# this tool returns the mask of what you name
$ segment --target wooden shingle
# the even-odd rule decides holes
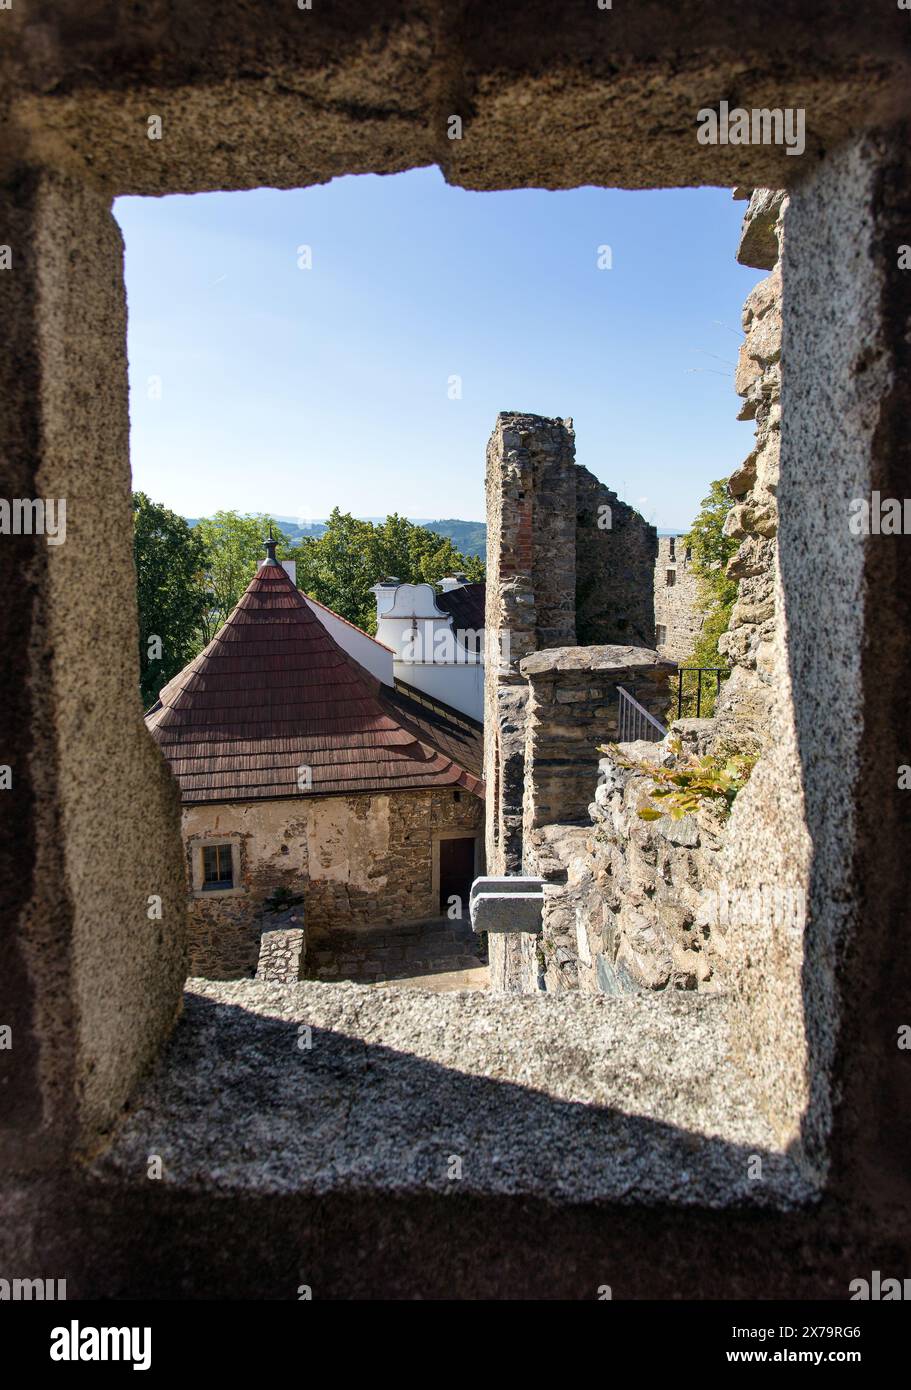
[[[257,573],[223,627],[203,651],[164,687],[145,720],[179,783],[184,804],[460,787],[482,796],[479,726],[451,712],[428,709],[385,686],[338,646],[280,565],[267,562]],[[310,769],[310,789],[300,783],[301,769]]]

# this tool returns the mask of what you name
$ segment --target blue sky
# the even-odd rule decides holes
[[[737,423],[733,382],[743,300],[762,274],[737,265],[734,258],[744,206],[726,189],[469,192],[447,186],[437,168],[390,176],[351,176],[311,189],[118,199],[114,209],[125,239],[129,327],[131,450],[134,485],[185,516],[200,516],[224,508],[304,518],[324,518],[334,505],[366,517],[396,511],[413,517],[482,519],[485,445],[500,409],[574,418],[578,460],[661,528],[685,529],[712,479],[731,473],[751,448],[752,424]],[[610,246],[611,269],[597,269],[600,246]],[[311,247],[312,269],[298,268],[300,246]],[[461,377],[461,399],[449,398],[453,376]]]

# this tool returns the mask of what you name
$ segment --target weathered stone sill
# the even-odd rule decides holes
[[[560,1203],[609,1202],[690,1206],[790,1208],[814,1199],[815,1190],[794,1159],[775,1150],[770,1128],[751,1105],[749,1086],[728,1059],[725,998],[690,995],[603,997],[431,993],[308,982],[289,987],[255,981],[191,981],[176,1033],[91,1175],[105,1184],[147,1186],[150,1155],[161,1156],[165,1187],[213,1194],[442,1193],[483,1196],[524,1195]]]

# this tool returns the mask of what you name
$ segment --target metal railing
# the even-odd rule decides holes
[[[618,684],[619,710],[618,725],[619,731],[618,742],[630,742],[642,739],[650,741],[658,741],[664,738],[667,732],[666,728],[655,718],[623,687]]]
[[[696,718],[701,717],[701,713],[703,694],[703,674],[715,674],[715,698],[719,695],[722,678],[731,674],[727,668],[717,667],[698,668],[678,667],[677,718],[681,718],[684,698],[684,676],[688,674],[697,673],[696,706]]]

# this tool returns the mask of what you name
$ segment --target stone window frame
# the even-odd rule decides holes
[[[3,982],[27,1048],[18,1051],[12,1147],[64,1153],[108,1128],[173,1028],[185,972],[185,881],[173,784],[144,734],[138,704],[129,496],[127,385],[121,238],[109,215],[110,195],[259,187],[307,187],[346,173],[387,173],[438,162],[450,183],[474,188],[698,186],[797,187],[785,247],[785,326],[794,365],[783,381],[780,559],[785,616],[791,618],[787,742],[756,794],[771,790],[770,831],[756,817],[753,852],[797,826],[806,829],[812,917],[803,959],[783,976],[770,955],[772,982],[803,993],[803,1013],[779,998],[765,1002],[753,979],[741,990],[738,1048],[765,1090],[777,1127],[794,1133],[777,1100],[806,1066],[815,1092],[802,1129],[829,1131],[827,1093],[839,1090],[838,1159],[842,1193],[852,1197],[860,1176],[885,1176],[863,1195],[886,1212],[892,1188],[907,1182],[906,1153],[884,1122],[902,1110],[903,1090],[884,1042],[910,968],[893,944],[907,907],[893,769],[902,762],[907,680],[908,575],[887,546],[853,546],[843,539],[844,501],[861,491],[903,496],[907,469],[893,421],[907,418],[907,290],[893,276],[895,244],[907,239],[907,138],[892,52],[883,43],[887,18],[858,13],[836,26],[811,18],[829,65],[807,66],[804,20],[768,7],[777,22],[737,36],[737,71],[749,70],[752,105],[798,105],[813,92],[811,157],[789,160],[781,149],[698,147],[693,138],[692,109],[730,87],[732,50],[718,12],[673,14],[644,57],[631,18],[619,15],[587,47],[584,68],[569,55],[579,34],[526,33],[513,70],[504,36],[457,25],[428,37],[390,19],[387,44],[370,48],[370,73],[384,70],[386,110],[360,76],[361,44],[374,13],[343,42],[309,26],[302,44],[300,71],[330,76],[317,116],[295,93],[292,117],[241,61],[233,29],[212,61],[230,86],[234,144],[225,146],[191,34],[152,68],[139,50],[124,85],[111,41],[94,30],[47,54],[47,80],[20,63],[25,106],[13,92],[12,129],[21,138],[10,179],[9,228],[21,254],[3,288],[11,294],[3,438],[18,494],[77,496],[68,545],[49,553],[25,536],[4,547],[12,626],[4,645],[16,695],[9,712],[13,744],[34,752],[26,779],[26,808],[11,836],[17,860],[36,869],[10,886],[20,928]],[[124,118],[155,110],[163,70],[171,107],[184,109],[163,163],[158,147],[123,139]],[[606,100],[635,114],[597,140],[577,141],[579,104],[600,87]],[[516,141],[512,120],[530,84],[541,86],[540,119]],[[333,136],[305,151],[275,133],[299,128],[302,113]],[[168,929],[153,936],[144,929],[149,883],[161,892]],[[438,111],[472,107],[462,141],[448,142]],[[102,857],[97,875],[72,871],[101,845],[121,847],[116,870]],[[410,57],[429,61],[425,103]],[[84,685],[86,643],[95,647],[90,701]],[[650,162],[654,123],[661,122],[661,168]],[[106,565],[87,540],[105,527]],[[265,50],[266,81],[282,65]],[[18,586],[24,560],[33,582]]]
[[[201,835],[192,837],[187,845],[192,893],[194,899],[218,899],[245,895],[249,890],[244,886],[242,877],[244,856],[242,838],[236,834],[228,834],[220,836]],[[206,888],[204,881],[203,849],[230,845],[232,852],[232,876],[233,882],[230,888]]]

